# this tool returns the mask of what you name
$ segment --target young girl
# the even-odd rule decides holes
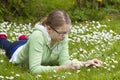
[[[18,38],[19,40],[15,42],[11,43],[11,42],[7,40],[7,35],[4,33],[0,33],[0,48],[4,49],[6,52],[6,56],[11,60],[9,61],[17,64],[24,63],[28,64],[29,68],[31,73],[40,73],[43,71],[48,71],[64,69],[77,69],[79,68],[72,64],[75,64],[69,59],[68,46],[68,32],[70,31],[71,25],[71,21],[68,15],[64,11],[60,10],[55,10],[48,15],[47,19],[42,22],[42,24],[39,23],[35,25],[34,29],[33,27],[33,32],[29,37],[29,39],[28,40],[26,35],[20,35]],[[86,65],[86,64],[95,66],[100,65],[101,65],[101,61],[96,59],[95,59],[84,62],[82,62],[78,63],[83,65],[82,66]],[[57,61],[59,65],[55,65],[55,64]],[[80,64],[79,66],[81,66]]]

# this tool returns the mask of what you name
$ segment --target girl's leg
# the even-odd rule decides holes
[[[1,38],[0,41],[0,48],[5,50],[6,51],[7,51],[12,43],[6,39],[5,38]]]
[[[11,42],[7,40],[7,35],[4,33],[0,33],[0,48],[5,50],[6,54],[7,58],[9,55],[7,55],[7,52],[9,54],[9,47],[13,44]]]
[[[26,35],[22,35],[18,37],[19,41],[11,42],[7,40],[7,35],[5,34],[0,33],[0,48],[5,50],[6,54],[6,56],[10,59],[11,58],[13,54],[17,49],[18,48],[22,45],[26,43],[27,41],[28,40]]]
[[[26,43],[28,39],[24,39],[22,40],[16,41],[11,44],[8,50],[9,52],[5,54],[8,55],[9,60],[10,59],[15,51],[21,46],[25,44]]]
[[[6,33],[0,33],[0,48],[5,50],[6,51],[7,51],[9,47],[12,43],[11,42],[7,40],[7,37]]]

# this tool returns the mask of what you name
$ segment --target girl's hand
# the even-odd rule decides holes
[[[61,66],[56,66],[56,70],[57,70],[66,69],[64,70],[69,69],[73,69],[74,70],[79,69],[84,66],[87,67],[92,66],[101,67],[102,63],[102,61],[95,58],[96,59],[89,60],[85,62],[81,62],[76,59],[73,59],[71,64],[69,64]]]
[[[84,64],[86,67],[91,66],[101,67],[102,63],[102,61],[95,58],[96,59],[89,60],[85,62],[84,63]]]

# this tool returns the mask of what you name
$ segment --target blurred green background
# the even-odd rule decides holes
[[[59,9],[64,10],[69,13],[71,20],[72,18],[72,22],[78,21],[95,20],[99,20],[106,19],[111,14],[119,14],[120,6],[120,0],[0,0],[0,22],[8,21],[11,22],[24,23],[28,23],[32,22],[33,23],[37,21],[38,21],[44,17],[48,15],[48,13],[52,11],[53,10]]]

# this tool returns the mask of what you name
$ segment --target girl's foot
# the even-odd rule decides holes
[[[0,33],[0,39],[3,38],[7,39],[7,34],[5,33]]]
[[[18,36],[18,40],[28,39],[27,38],[27,36],[25,34],[21,34]]]

